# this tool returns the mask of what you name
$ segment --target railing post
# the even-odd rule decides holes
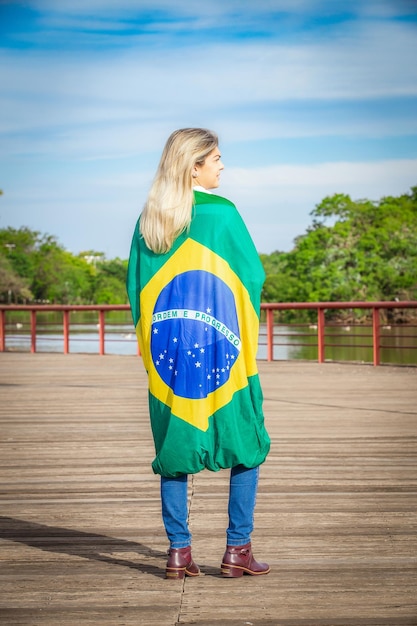
[[[70,311],[68,310],[64,310],[63,313],[63,330],[64,350],[64,354],[68,354],[69,352],[69,325]]]
[[[318,363],[325,363],[325,320],[324,309],[319,307],[318,310]]]
[[[105,355],[105,314],[104,310],[101,309],[99,312],[99,354],[101,355]]]
[[[376,366],[380,365],[380,321],[379,308],[373,307],[372,314],[373,312],[373,365]]]
[[[36,310],[31,310],[31,353],[36,353]]]
[[[274,333],[273,322],[273,310],[268,308],[266,312],[267,318],[267,361],[273,361],[274,343],[274,338],[273,331]]]
[[[2,308],[0,311],[0,352],[4,352],[6,348],[5,345],[5,323],[6,313]]]

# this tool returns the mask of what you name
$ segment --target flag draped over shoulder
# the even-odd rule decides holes
[[[264,425],[262,406],[263,398],[256,365],[259,324],[260,294],[265,275],[260,259],[244,223],[234,205],[223,197],[196,191],[194,211],[190,229],[176,240],[172,249],[167,254],[155,254],[146,247],[137,224],[134,232],[128,268],[127,287],[133,318],[144,363],[149,379],[149,408],[156,453],[152,466],[155,473],[173,477],[186,473],[195,473],[205,468],[215,471],[241,464],[249,468],[262,464],[269,450],[270,441]]]

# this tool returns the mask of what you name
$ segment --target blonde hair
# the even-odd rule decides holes
[[[189,227],[192,218],[193,196],[192,170],[195,165],[203,165],[206,158],[218,145],[218,136],[213,132],[205,129],[195,128],[187,128],[173,131],[165,145],[157,171],[141,215],[139,229],[148,248],[157,254],[169,252],[176,238]]]

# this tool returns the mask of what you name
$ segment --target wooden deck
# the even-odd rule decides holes
[[[228,472],[197,474],[190,484],[191,521],[194,557],[206,575],[180,582],[163,579],[167,545],[160,517],[159,479],[151,473],[153,447],[147,413],[146,378],[139,358],[131,357],[2,353],[0,357],[0,461],[1,475],[0,518],[0,623],[9,626],[118,626],[198,624],[202,626],[371,626],[417,625],[417,368],[285,362],[259,363],[264,392],[266,420],[273,446],[261,474],[253,542],[257,558],[268,560],[273,571],[267,576],[223,580],[218,572],[225,542]]]

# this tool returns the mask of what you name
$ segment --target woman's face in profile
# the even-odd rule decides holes
[[[210,189],[217,188],[220,183],[220,173],[225,168],[221,160],[221,155],[218,147],[216,147],[206,158],[203,165],[196,164],[193,171],[196,175],[193,180],[206,189]]]

